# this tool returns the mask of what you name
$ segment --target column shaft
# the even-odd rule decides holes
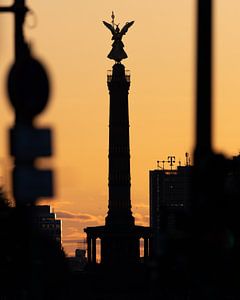
[[[145,237],[144,240],[144,260],[146,261],[148,259],[149,255],[149,239]]]
[[[96,264],[96,238],[92,238],[92,263],[95,264]]]
[[[91,244],[91,239],[88,235],[87,238],[87,253],[88,263],[91,263],[92,261],[92,256],[91,253],[92,255]]]

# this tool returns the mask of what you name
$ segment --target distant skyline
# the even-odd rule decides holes
[[[64,247],[69,254],[79,245],[75,242],[83,237],[83,227],[102,224],[107,212],[108,136],[109,97],[106,82],[107,70],[111,69],[113,62],[106,58],[112,46],[111,36],[102,23],[103,19],[110,22],[112,10],[116,13],[116,22],[122,25],[127,21],[135,20],[134,25],[123,40],[129,58],[122,62],[131,72],[131,85],[129,95],[132,195],[133,211],[137,224],[146,225],[148,221],[148,194],[149,170],[157,167],[157,160],[166,159],[168,155],[176,155],[176,164],[180,159],[185,162],[184,153],[193,151],[194,137],[195,67],[195,0],[148,1],[128,0],[123,2],[106,0],[100,2],[96,0],[81,2],[76,0],[68,1],[52,1],[28,0],[27,5],[36,13],[37,27],[32,29],[26,26],[25,33],[32,46],[33,53],[44,62],[50,74],[52,85],[52,92],[50,104],[38,120],[39,126],[51,126],[54,131],[54,155],[49,164],[55,171],[56,185],[56,195],[53,201],[48,202],[57,214],[57,218],[63,218]],[[239,122],[240,74],[240,33],[237,29],[240,24],[239,17],[240,5],[239,1],[233,1],[217,0],[215,4],[215,21],[214,52],[215,56],[214,75],[214,146],[217,151],[221,151],[230,156],[238,154],[240,149],[240,126]],[[11,167],[7,144],[8,138],[7,130],[13,123],[13,112],[9,106],[5,93],[6,73],[13,59],[13,29],[12,16],[0,15],[0,88],[1,110],[0,133],[0,171],[8,188]],[[11,0],[4,0],[0,5],[12,4]],[[34,21],[30,15],[28,22]]]

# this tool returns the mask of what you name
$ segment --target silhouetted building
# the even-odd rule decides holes
[[[178,166],[176,170],[172,169],[168,170],[161,169],[151,170],[149,174],[150,176],[150,227],[152,228],[153,234],[151,242],[151,255],[162,253],[162,248],[166,239],[177,239],[182,237],[184,233],[181,224],[182,217],[186,208],[189,204],[190,198],[190,189],[192,168],[189,164],[185,166]]]
[[[51,211],[50,206],[46,205],[42,205],[38,206],[33,206],[29,209],[31,210],[31,215],[32,225],[41,235],[50,240],[55,241],[61,248],[61,220],[57,219],[56,218],[56,214],[52,212]]]
[[[84,249],[76,249],[75,252],[75,256],[71,257],[66,257],[67,262],[70,270],[72,272],[79,272],[84,271],[84,269],[87,263],[86,252],[86,250]]]
[[[130,160],[129,137],[128,93],[130,85],[130,75],[126,73],[124,65],[120,63],[116,63],[113,67],[112,73],[108,75],[108,85],[110,96],[110,113],[109,136],[109,179],[108,177],[109,192],[108,213],[105,222],[105,226],[93,227],[84,228],[87,234],[88,258],[88,263],[96,263],[96,239],[100,237],[101,243],[101,263],[107,265],[124,264],[122,265],[140,263],[140,238],[145,239],[144,248],[145,259],[148,257],[149,245],[149,228],[135,225],[131,210],[130,187]]]

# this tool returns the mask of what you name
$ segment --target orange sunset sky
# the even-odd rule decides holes
[[[194,135],[195,61],[196,0],[90,0],[86,1],[72,0],[28,0],[27,4],[35,13],[27,18],[25,32],[27,39],[31,44],[34,55],[41,59],[49,71],[52,87],[51,99],[47,108],[37,121],[38,126],[50,126],[54,133],[54,156],[48,161],[48,165],[55,170],[55,198],[48,202],[63,222],[63,238],[64,248],[70,256],[78,245],[77,241],[83,238],[83,227],[103,224],[107,210],[108,192],[107,185],[108,169],[108,131],[109,97],[106,82],[107,69],[111,69],[113,62],[106,58],[111,48],[111,33],[102,25],[102,20],[110,22],[112,9],[116,16],[116,23],[120,23],[120,28],[127,21],[136,20],[123,39],[129,58],[123,61],[127,69],[131,69],[131,85],[129,98],[132,190],[132,207],[137,224],[148,225],[148,170],[155,168],[157,160],[166,159],[168,155],[176,155],[176,161],[184,161],[184,153],[193,151]],[[215,0],[214,35],[214,148],[229,156],[238,154],[240,149],[240,126],[239,122],[240,102],[240,0]],[[2,180],[10,196],[11,192],[10,176],[11,172],[11,159],[8,153],[8,129],[13,123],[13,112],[6,97],[5,86],[7,71],[13,60],[13,20],[11,15],[0,15],[0,97],[1,101],[0,136],[0,168]],[[2,1],[0,5],[12,4],[10,0]],[[35,19],[37,23],[36,28],[30,28]]]

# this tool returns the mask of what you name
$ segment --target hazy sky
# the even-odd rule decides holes
[[[86,1],[72,0],[30,0],[26,3],[34,11],[35,17],[29,16],[25,30],[27,39],[32,45],[33,53],[45,63],[51,77],[52,93],[48,108],[38,119],[38,126],[50,126],[54,132],[54,156],[48,164],[55,170],[56,194],[54,201],[49,202],[59,217],[63,218],[64,247],[70,254],[77,245],[75,241],[83,237],[83,227],[103,224],[107,209],[108,194],[107,185],[108,123],[109,97],[106,82],[107,69],[111,69],[113,62],[106,58],[111,48],[111,33],[102,25],[102,20],[111,21],[111,13],[114,9],[117,23],[123,26],[126,21],[136,20],[123,40],[129,58],[123,62],[131,72],[131,85],[129,97],[132,189],[132,205],[137,224],[148,224],[148,171],[156,167],[156,161],[164,159],[169,155],[175,155],[177,161],[181,160],[183,165],[185,152],[192,152],[194,139],[195,47],[195,1],[191,0],[117,0],[90,0]],[[240,2],[236,0],[217,0],[215,13],[214,116],[214,147],[230,156],[238,154],[240,149],[239,101],[240,97]],[[5,92],[5,84],[7,71],[13,59],[13,25],[11,16],[0,15],[0,92],[1,104],[0,139],[0,165],[4,183],[9,187],[11,163],[8,153],[8,135],[7,130],[13,122],[13,113],[8,104]],[[36,18],[38,24],[34,29],[29,28]],[[0,1],[1,5],[12,3],[10,1]]]

